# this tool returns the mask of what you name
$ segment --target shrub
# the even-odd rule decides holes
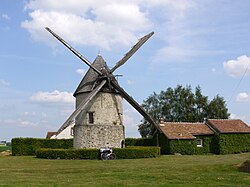
[[[47,149],[41,148],[43,149],[38,149],[36,152],[36,157],[40,158],[53,159],[98,159],[99,157],[99,149]]]
[[[155,157],[159,155],[160,155],[160,147],[152,147],[154,146],[148,147],[144,147],[140,146],[136,147],[135,146],[131,146],[123,149],[115,148],[113,149],[115,154],[118,159],[127,159],[144,158],[150,158]]]
[[[196,144],[195,140],[189,140],[183,139],[185,140],[170,140],[169,143],[169,153],[172,154],[179,153],[185,155],[190,155],[195,154]]]
[[[13,138],[12,141],[12,155],[16,156],[27,155],[35,155],[36,150],[40,148],[54,148],[52,149],[59,148],[66,149],[73,148],[73,139],[47,139],[29,138]]]
[[[100,154],[99,149],[47,149],[41,148],[43,149],[38,149],[36,152],[36,156],[39,158],[56,159],[60,158],[61,159],[98,159],[100,158]],[[145,158],[150,158],[158,156],[160,152],[160,148],[158,147],[130,147],[128,148],[114,148],[113,151],[116,155],[117,160],[118,159],[126,159]]]
[[[128,146],[155,146],[152,138],[126,138],[125,141],[125,145]]]
[[[4,151],[11,150],[11,146],[0,146],[0,152]]]

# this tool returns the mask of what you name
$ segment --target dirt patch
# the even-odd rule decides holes
[[[0,152],[0,156],[9,156],[13,153],[9,150],[4,151]]]
[[[240,170],[241,171],[250,173],[250,160],[245,161],[239,168]]]

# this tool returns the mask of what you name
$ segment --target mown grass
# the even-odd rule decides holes
[[[245,154],[225,155],[211,155],[189,156],[161,156],[157,158],[143,159],[129,159],[108,161],[92,160],[54,160],[40,159],[28,156],[10,156],[0,157],[0,186],[183,186],[187,187],[200,186],[229,186],[250,187],[250,177],[249,173],[239,172],[238,166],[250,157],[250,152]]]

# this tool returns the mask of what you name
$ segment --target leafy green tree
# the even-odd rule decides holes
[[[142,105],[147,112],[158,122],[161,118],[165,121],[174,122],[202,122],[205,118],[220,119],[228,119],[229,115],[224,98],[217,95],[212,101],[209,101],[207,96],[203,96],[200,87],[196,86],[194,94],[190,85],[185,87],[178,85],[174,89],[169,87],[166,91],[162,91],[158,94],[154,93],[149,96],[146,100],[144,100]],[[143,118],[141,122],[138,129],[142,137],[149,137],[154,130],[154,127],[150,124]]]
[[[207,117],[211,119],[226,119],[231,115],[228,113],[228,109],[226,107],[226,102],[225,102],[223,97],[221,97],[218,95],[209,103],[208,108],[208,112]]]

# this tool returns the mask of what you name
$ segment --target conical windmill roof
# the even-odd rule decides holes
[[[91,68],[89,68],[87,72],[81,81],[76,90],[74,94],[74,96],[75,96],[80,93],[82,93],[89,92],[93,90],[93,87],[99,75]],[[106,62],[104,60],[101,55],[98,55],[92,64],[94,67],[101,71],[101,68],[105,67],[103,68],[110,69],[107,66]]]

